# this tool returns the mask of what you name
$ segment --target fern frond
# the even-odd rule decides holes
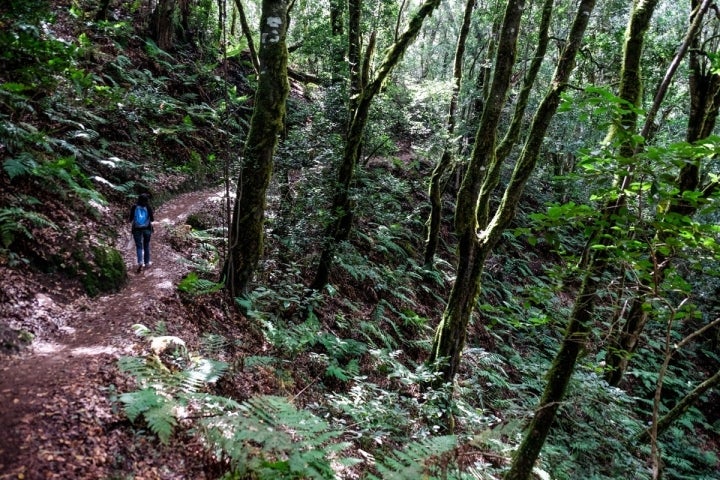
[[[180,281],[177,287],[179,291],[194,295],[201,295],[216,292],[223,288],[223,284],[200,278],[196,272],[190,272],[187,276]]]
[[[81,140],[87,142],[92,141],[96,139],[100,136],[98,132],[91,129],[85,128],[69,132],[68,134],[71,138]]]
[[[205,333],[201,339],[201,353],[210,356],[216,356],[223,352],[228,345],[228,340],[224,336],[212,333]]]
[[[175,404],[162,397],[158,397],[162,400],[158,404],[144,412],[144,417],[152,432],[156,434],[163,444],[167,444],[172,434],[177,423],[174,413]]]
[[[206,384],[215,383],[227,371],[228,367],[227,363],[204,358],[200,358],[195,361],[187,368],[182,373],[182,389],[186,392],[196,392]]]
[[[34,238],[31,232],[23,223],[24,220],[36,226],[57,229],[58,226],[41,214],[23,209],[19,207],[9,207],[7,208],[0,208],[0,240],[4,248],[9,248],[19,233],[29,239]]]
[[[408,444],[405,448],[391,453],[376,462],[376,467],[381,476],[377,477],[370,474],[370,478],[377,479],[381,478],[387,480],[414,480],[420,478],[430,478],[432,471],[429,461],[453,450],[457,445],[457,438],[453,436],[440,436],[438,437],[431,437]]]
[[[323,420],[307,411],[298,409],[283,398],[270,396],[260,396],[252,398],[240,405],[236,413],[228,412],[226,416],[210,418],[204,421],[206,435],[211,444],[229,457],[236,472],[254,472],[261,478],[302,478],[325,479],[335,477],[329,461],[349,446],[343,442],[331,443],[342,433],[333,429]]]
[[[157,407],[160,403],[159,397],[156,391],[153,389],[146,388],[141,390],[122,394],[119,399],[125,406],[125,412],[129,420],[133,422],[141,415],[149,409]]]
[[[172,374],[163,364],[154,357],[150,357],[147,359],[135,357],[123,357],[118,360],[118,364],[121,371],[130,375],[135,378],[138,384],[143,388],[149,385],[160,386],[167,384],[168,389],[177,388],[178,384],[172,383]]]
[[[154,389],[148,388],[139,391],[122,394],[119,399],[125,406],[124,410],[128,418],[133,423],[141,414],[152,431],[158,436],[162,443],[167,444],[177,422],[174,413],[174,404],[166,397],[158,394]]]
[[[276,357],[268,356],[260,356],[257,355],[253,356],[248,356],[243,360],[243,364],[245,368],[251,368],[257,366],[264,366],[271,365],[275,364],[281,360]]]
[[[3,168],[10,178],[11,180],[20,176],[31,175],[37,166],[37,164],[32,154],[28,152],[21,152],[17,157],[7,159],[3,163]]]
[[[141,338],[146,338],[152,335],[152,331],[147,327],[145,325],[139,324],[134,324],[131,328],[136,336],[137,336]]]

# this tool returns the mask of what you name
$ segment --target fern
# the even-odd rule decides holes
[[[205,333],[202,337],[201,353],[208,356],[217,356],[221,354],[228,345],[228,340],[221,335],[216,334],[212,333]]]
[[[141,390],[120,395],[119,400],[125,404],[125,412],[129,420],[133,423],[140,415],[144,418],[153,433],[157,434],[162,443],[167,444],[175,426],[178,425],[172,410],[174,402],[163,395],[153,388],[146,388]]]
[[[190,365],[182,373],[182,386],[183,390],[189,393],[196,392],[203,388],[207,384],[214,383],[218,381],[221,376],[225,373],[228,367],[226,363],[209,359],[201,358],[195,358]]]
[[[196,356],[189,355],[182,340],[176,337],[165,335],[157,335],[145,326],[137,324],[132,327],[137,335],[147,340],[153,353],[145,358],[131,357],[124,357],[119,360],[120,370],[134,377],[141,390],[123,394],[118,398],[124,405],[124,410],[129,419],[133,422],[141,416],[163,443],[167,443],[183,412],[190,408],[203,408],[196,404],[197,394],[209,385],[217,381],[227,370],[227,363]]]
[[[381,460],[376,462],[376,467],[381,476],[369,475],[370,479],[401,480],[415,480],[421,478],[436,478],[429,476],[436,473],[441,474],[442,468],[431,464],[431,461],[455,449],[457,445],[457,438],[453,436],[430,437],[419,441],[409,443],[404,449],[389,453]],[[440,475],[441,479],[447,475]]]
[[[70,157],[61,157],[55,161],[43,164],[36,172],[36,175],[45,178],[56,178],[63,181],[72,193],[88,202],[100,205],[107,204],[104,198],[98,191],[93,188],[89,180],[76,164],[74,158]]]
[[[298,409],[283,398],[271,396],[261,396],[252,398],[240,405],[238,409],[223,416],[202,420],[204,434],[213,449],[229,461],[236,475],[263,478],[299,478],[326,479],[335,477],[331,462],[348,465],[357,462],[350,458],[339,458],[340,453],[350,445],[336,440],[343,432],[332,429],[327,422],[307,411]]]
[[[200,278],[195,272],[190,272],[187,276],[180,281],[177,287],[179,291],[193,295],[201,295],[216,292],[223,288],[223,284]]]
[[[172,401],[160,401],[156,407],[149,409],[143,413],[144,418],[153,432],[157,434],[162,443],[167,444],[177,423],[174,410],[176,406]]]
[[[253,368],[257,366],[267,366],[276,364],[280,361],[278,358],[270,356],[259,356],[255,355],[253,356],[249,356],[244,358],[243,363],[244,368]]]
[[[8,249],[15,240],[18,235],[22,235],[29,239],[33,238],[32,232],[21,222],[26,221],[36,226],[43,227],[58,228],[54,223],[41,214],[25,210],[19,207],[8,207],[4,208],[0,208],[0,240],[4,249]]]
[[[24,123],[16,123],[4,121],[0,123],[0,142],[6,145],[9,152],[16,152],[20,153],[31,145],[35,145],[41,147],[46,147],[46,143],[44,135],[40,133],[34,126]]]
[[[248,476],[260,478],[294,478],[327,479],[336,477],[331,463],[339,465],[353,465],[357,460],[340,457],[349,444],[338,440],[344,432],[332,428],[327,422],[308,411],[298,409],[281,397],[254,397],[241,404],[229,399],[200,391],[207,385],[217,380],[228,368],[224,363],[187,354],[182,340],[168,335],[161,335],[142,325],[134,325],[136,334],[151,344],[164,344],[168,350],[158,351],[144,358],[128,357],[120,359],[121,370],[133,376],[139,385],[139,390],[120,395],[119,399],[128,418],[134,423],[142,418],[163,443],[167,443],[180,423],[191,425],[194,417],[202,419],[191,432],[202,437],[203,441],[220,461],[227,460],[235,476]],[[178,361],[172,356],[181,356],[186,365],[178,370]],[[217,346],[222,342],[212,337],[210,344]]]
[[[11,180],[17,177],[31,175],[37,166],[37,164],[32,154],[28,152],[21,152],[17,157],[7,159],[3,163],[3,168]]]

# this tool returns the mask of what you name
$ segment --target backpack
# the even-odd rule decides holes
[[[134,213],[133,228],[147,228],[150,224],[149,215],[147,207],[139,205],[136,205]]]

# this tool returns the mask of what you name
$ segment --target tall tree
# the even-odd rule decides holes
[[[468,323],[478,296],[484,263],[514,217],[524,186],[535,167],[545,133],[559,105],[561,93],[566,89],[589,17],[594,6],[594,0],[582,1],[557,64],[550,88],[535,112],[525,143],[499,205],[492,216],[490,211],[491,195],[499,182],[501,157],[497,153],[507,154],[506,147],[500,148],[496,146],[497,128],[508,90],[515,60],[515,51],[524,4],[523,0],[514,0],[507,3],[498,44],[494,75],[475,141],[472,155],[458,195],[455,217],[455,229],[458,239],[458,258],[456,279],[451,291],[446,308],[435,333],[430,359],[440,374],[437,383],[452,381],[458,371]],[[553,7],[551,1],[543,10]]]
[[[332,219],[325,231],[325,240],[311,288],[318,291],[328,283],[334,255],[338,243],[348,238],[351,229],[353,214],[350,195],[350,191],[358,161],[360,149],[372,102],[390,73],[399,62],[409,46],[415,39],[426,17],[430,16],[441,0],[425,0],[412,18],[406,30],[385,52],[385,56],[372,79],[369,79],[355,99],[351,100],[352,109],[343,154],[338,171],[331,209]],[[354,13],[351,7],[350,17],[360,12]],[[352,43],[354,36],[351,30],[350,40]]]
[[[284,123],[286,102],[289,92],[287,69],[288,56],[286,43],[288,2],[284,0],[263,0],[260,24],[260,46],[259,57],[260,69],[254,109],[244,149],[229,235],[229,250],[224,271],[226,287],[233,297],[243,293],[254,274],[264,249],[264,232],[266,193],[273,167],[273,155]]]
[[[431,211],[427,224],[427,234],[424,258],[424,263],[427,268],[431,268],[438,245],[441,220],[442,202],[442,197],[448,178],[448,170],[451,164],[455,147],[452,140],[455,132],[457,104],[462,80],[462,70],[465,47],[469,32],[475,0],[467,0],[462,23],[456,46],[454,61],[452,91],[446,121],[446,134],[448,138],[444,147],[442,155],[432,172],[430,180],[429,193]]]
[[[691,25],[670,69],[675,68],[687,50],[689,54],[689,81],[690,107],[686,137],[687,143],[693,143],[706,138],[712,134],[717,118],[720,105],[720,77],[711,66],[705,49],[701,47],[698,33],[710,2],[692,0]],[[633,297],[621,328],[610,341],[606,357],[608,368],[606,379],[610,385],[617,386],[621,381],[628,366],[630,358],[637,348],[642,333],[650,315],[646,305],[648,293],[654,291],[654,285],[661,284],[672,263],[673,251],[665,252],[659,250],[653,253],[650,264],[655,266],[652,276],[643,277],[638,289],[639,294]],[[716,188],[715,182],[701,187],[700,174],[701,158],[687,158],[675,181],[677,193],[659,214],[655,225],[672,224],[674,218],[693,216],[698,208],[698,200],[692,200],[691,192],[702,191],[701,198],[709,196]],[[660,230],[655,232],[656,243],[667,244],[674,232]],[[657,109],[659,105],[658,99],[664,98],[664,92],[658,91],[663,95],[655,100],[653,108]],[[651,124],[646,121],[646,126]]]
[[[478,222],[478,200],[481,187],[488,178],[484,175],[497,160],[495,155],[497,128],[506,99],[515,62],[517,40],[519,35],[522,15],[525,4],[524,0],[509,0],[506,5],[498,42],[498,54],[495,59],[493,80],[475,139],[472,155],[458,194],[455,216],[455,231],[458,238],[458,257],[456,279],[450,294],[446,308],[435,333],[430,361],[437,363],[442,375],[439,381],[448,382],[453,380],[460,364],[460,356],[464,345],[467,325],[479,292],[481,274],[486,260],[497,239],[483,235],[484,242],[480,243],[480,237],[476,232],[488,226]]]
[[[175,20],[175,13],[177,0],[160,0],[157,4],[151,19],[151,35],[159,47],[164,50],[169,50],[174,46]]]
[[[251,61],[256,74],[259,74],[260,70],[260,66],[258,56],[256,52],[255,46],[243,4],[242,5],[242,0],[235,0],[235,3],[239,16],[242,33],[245,37],[247,44]]]
[[[606,249],[594,249],[574,305],[561,346],[546,376],[546,385],[538,407],[525,434],[522,442],[515,454],[511,468],[505,477],[506,480],[524,480],[528,478],[548,434],[575,367],[578,356],[585,343],[590,330],[596,295],[602,274],[608,266],[609,256]],[[624,52],[620,89],[620,96],[634,106],[639,104],[642,87],[640,71],[642,48],[648,26],[658,0],[635,0],[628,26],[625,33]],[[634,131],[637,120],[637,109],[625,109],[624,113],[612,127],[609,136],[614,137],[624,130]],[[608,224],[618,213],[625,203],[625,198],[621,195],[618,199],[605,206],[604,213],[606,220],[603,225]],[[620,153],[624,158],[631,158],[633,154],[633,145],[628,141],[621,144]],[[596,237],[602,242],[609,242],[610,235],[600,235]],[[625,180],[621,179],[619,184],[624,184]],[[623,139],[629,138],[623,134]]]

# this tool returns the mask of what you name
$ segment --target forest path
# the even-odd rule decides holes
[[[155,228],[151,243],[153,265],[140,275],[135,272],[135,249],[128,228],[121,233],[119,244],[129,271],[129,281],[120,292],[92,299],[82,298],[72,303],[63,335],[50,342],[35,342],[27,352],[7,360],[0,366],[0,479],[81,478],[105,478],[114,471],[146,472],[133,478],[183,478],[170,472],[184,469],[178,464],[164,472],[151,465],[137,466],[133,453],[133,438],[129,439],[117,427],[124,422],[111,401],[118,357],[133,353],[136,342],[130,327],[147,319],[172,321],[173,311],[178,303],[174,285],[189,270],[168,243],[168,232],[173,226],[184,223],[187,215],[199,209],[207,199],[217,193],[217,189],[184,194],[157,208],[155,214]],[[43,302],[54,302],[49,296],[38,295],[38,308],[43,308]],[[118,445],[128,454],[118,455]]]

